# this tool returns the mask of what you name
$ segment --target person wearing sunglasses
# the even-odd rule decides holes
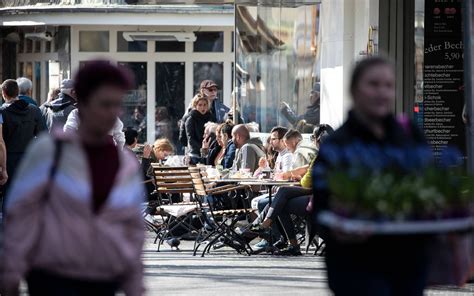
[[[203,80],[200,85],[199,92],[198,94],[205,97],[209,100],[209,109],[211,116],[211,121],[219,124],[224,122],[228,119],[228,115],[230,108],[223,104],[218,98],[218,85],[212,80]],[[188,143],[186,127],[185,124],[189,117],[190,113],[193,109],[192,103],[191,103],[182,118],[179,124],[179,133],[178,140],[182,147],[187,147]]]
[[[230,108],[224,105],[218,98],[218,86],[214,81],[210,80],[203,80],[200,85],[200,93],[208,98],[210,103],[210,111],[213,117],[212,121],[217,123],[221,123],[225,122],[226,117],[230,110]]]

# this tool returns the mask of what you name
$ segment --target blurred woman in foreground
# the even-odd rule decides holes
[[[374,160],[369,153],[357,153],[341,157],[340,151],[348,147],[367,147],[388,154],[401,149],[414,151],[426,145],[424,138],[415,125],[408,121],[397,120],[394,115],[395,97],[395,78],[394,69],[391,63],[381,57],[372,57],[359,62],[354,69],[350,86],[353,102],[353,107],[349,114],[347,121],[322,144],[313,171],[314,210],[318,213],[323,210],[332,210],[337,206],[330,201],[335,198],[329,187],[328,175],[333,172],[352,172],[352,174],[367,173],[367,178],[380,170],[382,165]],[[338,230],[321,225],[326,243],[326,261],[329,287],[337,295],[414,295],[422,296],[427,280],[429,261],[427,248],[430,242],[429,237],[414,235],[401,235],[385,236],[377,235],[367,236],[355,233],[341,235]],[[409,159],[404,159],[401,163],[408,163]],[[393,167],[390,169],[400,171],[400,168]],[[363,166],[363,171],[359,170]]]
[[[141,212],[143,189],[139,165],[133,154],[115,145],[109,132],[117,121],[125,95],[131,86],[131,73],[112,65],[107,61],[90,61],[75,76],[79,115],[81,122],[77,131],[62,134],[43,135],[30,146],[11,189],[5,219],[5,231],[0,286],[2,295],[17,295],[21,279],[26,279],[30,295],[114,295],[121,290],[127,295],[142,295],[144,291],[142,280],[143,272],[141,257],[144,234]]]

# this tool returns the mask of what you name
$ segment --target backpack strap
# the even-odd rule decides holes
[[[49,171],[47,183],[51,183],[53,181],[54,177],[55,176],[59,165],[59,161],[62,153],[63,145],[63,141],[59,139],[55,139],[54,142],[54,152],[52,164]],[[45,202],[49,199],[49,189],[51,184],[48,184],[46,188],[43,193],[42,201]]]
[[[49,171],[47,183],[46,187],[43,192],[41,199],[42,204],[40,206],[44,208],[48,200],[49,200],[50,186],[55,175],[58,167],[61,154],[62,153],[63,143],[60,139],[54,139],[54,151],[52,164]],[[40,240],[44,230],[45,226],[44,219],[40,219],[39,229],[35,241],[34,246],[31,250],[31,252],[27,255],[31,263],[36,253],[34,252],[39,248]]]

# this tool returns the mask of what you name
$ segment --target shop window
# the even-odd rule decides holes
[[[41,62],[34,62],[34,94],[35,94],[34,98],[35,98],[37,102],[41,102]]]
[[[18,44],[18,53],[24,53],[25,47],[25,41],[24,36],[22,33],[20,36],[20,42]]]
[[[147,50],[147,41],[135,41],[129,42],[123,38],[123,31],[118,31],[117,34],[117,51],[120,52],[146,52]]]
[[[50,53],[52,48],[52,42],[50,41],[46,41],[45,44],[45,51],[46,53]]]
[[[40,53],[41,51],[41,41],[34,41],[34,53]]]
[[[171,41],[156,41],[155,44],[155,51],[158,52],[185,52],[185,42]]]
[[[197,39],[194,43],[194,52],[223,52],[224,32],[195,32]]]
[[[155,122],[155,138],[168,138],[174,143],[177,148],[177,152],[183,152],[183,151],[178,142],[178,122],[182,117],[185,112],[185,62],[160,62],[156,64],[156,99]]]
[[[193,89],[195,94],[199,91],[200,83],[204,80],[213,80],[218,86],[218,98],[223,100],[223,93],[222,89],[223,85],[223,62],[198,62],[193,64],[194,72],[194,87]]]
[[[57,33],[55,33],[54,38],[54,43],[53,41],[54,48],[54,52],[58,52],[59,50],[59,34]]]
[[[30,39],[26,39],[26,53],[32,53],[33,47],[33,41]]]
[[[80,31],[79,34],[79,51],[84,52],[109,52],[109,31]]]
[[[146,140],[146,134],[147,128],[146,124],[147,88],[147,62],[119,62],[119,65],[127,67],[133,72],[135,79],[135,83],[133,88],[128,94],[124,101],[123,110],[124,111],[121,119],[124,125],[124,129],[131,128],[135,129],[139,133],[138,141],[143,144]]]
[[[25,63],[21,62],[19,63],[18,76],[19,77],[23,77],[24,75],[24,64]]]
[[[22,75],[22,76],[27,78],[31,80],[32,82],[33,78],[33,66],[31,62],[27,62],[26,65],[24,75]]]

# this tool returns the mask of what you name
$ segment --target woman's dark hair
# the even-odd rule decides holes
[[[78,103],[87,104],[92,93],[101,87],[106,85],[109,86],[114,86],[126,91],[133,87],[133,74],[126,67],[112,65],[109,61],[103,60],[95,60],[88,62],[77,72],[74,80],[75,82],[74,89],[77,95],[77,99]]]
[[[312,140],[316,139],[320,143],[322,143],[328,136],[334,132],[334,130],[330,125],[326,124],[321,124],[314,129],[312,137],[311,135]]]
[[[134,144],[138,137],[138,133],[135,129],[131,128],[127,128],[124,133],[125,135],[126,143],[127,145],[131,145]]]
[[[383,57],[378,56],[374,56],[363,59],[356,64],[353,70],[350,83],[350,89],[351,95],[354,95],[356,89],[362,76],[370,69],[376,66],[385,66],[394,67],[391,61]]]
[[[233,125],[232,121],[228,120],[220,125],[220,132],[226,134],[230,138],[232,138],[232,131],[234,127],[234,123]]]

